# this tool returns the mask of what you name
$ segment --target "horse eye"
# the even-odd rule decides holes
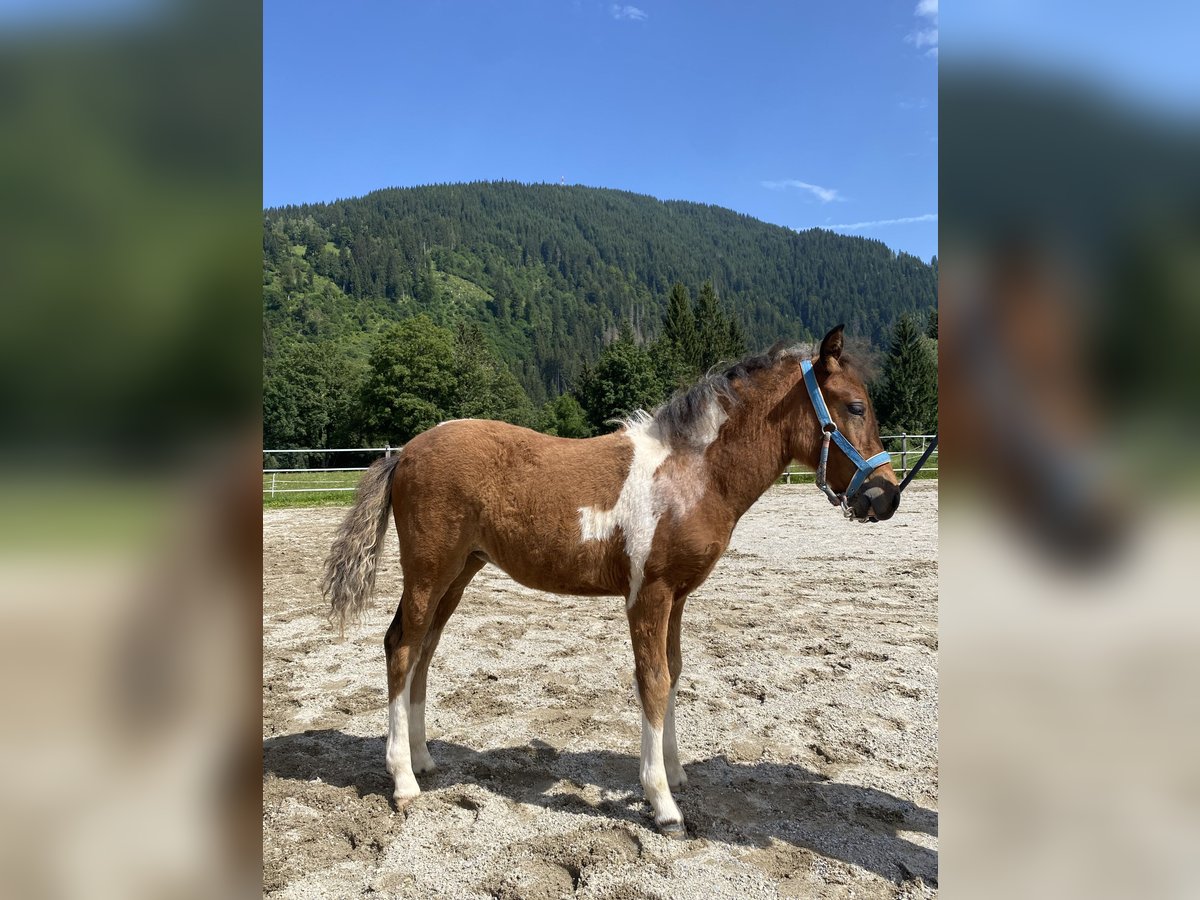
[[[848,404],[847,408],[850,414],[857,416],[863,416],[865,413],[865,404],[855,402]]]

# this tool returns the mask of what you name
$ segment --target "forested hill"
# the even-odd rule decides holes
[[[750,349],[761,348],[779,338],[807,339],[840,322],[878,347],[886,345],[892,324],[906,311],[924,315],[937,304],[937,264],[894,252],[881,242],[814,229],[799,233],[718,207],[595,188],[499,182],[382,190],[354,200],[268,209],[264,214],[264,327],[267,358],[294,341],[336,342],[344,353],[365,356],[372,336],[391,323],[424,312],[441,325],[476,322],[537,404],[571,387],[582,369],[627,322],[637,339],[649,341],[659,333],[671,286],[678,280],[693,290],[710,279],[725,310],[739,321]]]

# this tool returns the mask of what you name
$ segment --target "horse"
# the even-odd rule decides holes
[[[741,516],[778,478],[792,459],[816,470],[824,490],[853,520],[880,521],[892,517],[901,498],[890,458],[882,449],[868,390],[843,350],[843,325],[827,333],[815,360],[784,344],[705,377],[650,413],[634,414],[613,433],[586,439],[562,438],[491,420],[454,420],[435,426],[369,468],[329,553],[322,585],[334,623],[359,616],[370,597],[390,512],[399,537],[403,584],[402,598],[384,640],[390,708],[385,765],[394,782],[394,806],[401,811],[421,793],[415,776],[435,769],[426,742],[424,717],[428,669],[444,629],[472,578],[489,562],[526,587],[560,594],[623,597],[632,641],[637,694],[641,709],[641,782],[659,832],[675,838],[687,833],[672,791],[687,784],[675,734],[675,694],[682,667],[680,636],[685,601],[705,580],[723,553]],[[831,436],[841,452],[829,455]]]

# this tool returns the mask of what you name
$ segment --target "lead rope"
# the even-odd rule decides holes
[[[935,434],[932,440],[914,466],[908,472],[905,477],[899,485],[898,492],[903,492],[906,487],[927,461],[938,444],[938,436]],[[823,451],[822,465],[824,461],[824,453],[827,452],[828,435],[825,440],[825,447]]]

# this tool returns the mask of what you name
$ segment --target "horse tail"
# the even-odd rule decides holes
[[[321,585],[323,595],[331,601],[330,622],[337,622],[343,635],[347,619],[356,621],[366,606],[374,587],[379,560],[388,526],[394,470],[400,459],[400,453],[396,452],[371,464],[360,482],[353,506],[339,527],[327,559]]]

